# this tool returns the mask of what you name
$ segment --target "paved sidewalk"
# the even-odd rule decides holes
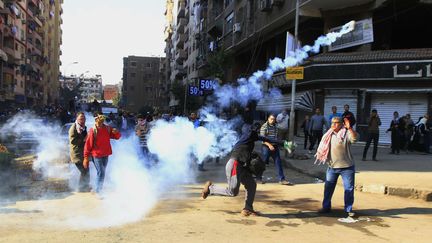
[[[389,147],[379,147],[377,157],[379,161],[372,161],[372,148],[369,148],[367,161],[361,161],[364,145],[364,143],[360,143],[354,144],[352,148],[357,172],[356,175],[356,189],[362,191],[366,192],[400,196],[410,198],[421,199],[427,201],[432,201],[432,155],[424,155],[418,152],[402,152],[398,155],[389,154],[390,150]],[[315,165],[313,155],[310,155],[311,158],[307,160],[285,159],[286,165],[296,170],[316,177],[325,180],[326,165]],[[298,143],[297,154],[308,154],[308,150],[303,150],[303,145],[299,138],[295,138]],[[284,152],[280,151],[283,159]]]

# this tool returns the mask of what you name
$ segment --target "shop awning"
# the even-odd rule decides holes
[[[280,111],[284,109],[290,110],[291,106],[291,95],[287,94],[277,98],[265,98],[260,100],[257,105],[256,110],[261,111],[269,111],[267,112],[276,111]],[[315,100],[312,92],[308,91],[303,92],[296,93],[295,104],[295,110],[313,111]]]

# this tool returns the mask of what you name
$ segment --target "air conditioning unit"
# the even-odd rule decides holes
[[[283,5],[284,1],[285,0],[270,0],[270,3],[273,7],[273,5],[278,6],[279,6]]]
[[[271,11],[271,7],[270,0],[260,0],[259,3],[259,10],[265,12]]]
[[[241,32],[241,24],[239,23],[235,23],[233,26],[233,31],[234,33],[238,33]]]

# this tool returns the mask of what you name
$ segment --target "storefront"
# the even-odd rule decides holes
[[[420,117],[423,117],[427,111],[428,101],[428,97],[427,90],[399,90],[367,90],[371,95],[370,107],[377,110],[382,123],[380,130],[380,143],[387,144],[391,144],[391,134],[386,132],[393,118],[393,114],[396,110],[401,117],[407,114],[411,114],[411,118],[416,124]]]

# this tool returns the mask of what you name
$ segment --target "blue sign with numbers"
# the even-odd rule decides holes
[[[203,95],[203,91],[198,88],[197,86],[189,85],[189,95],[194,96],[201,96]]]
[[[199,82],[199,89],[202,90],[208,91],[213,90],[214,90],[215,86],[215,80],[203,79],[202,78]]]

